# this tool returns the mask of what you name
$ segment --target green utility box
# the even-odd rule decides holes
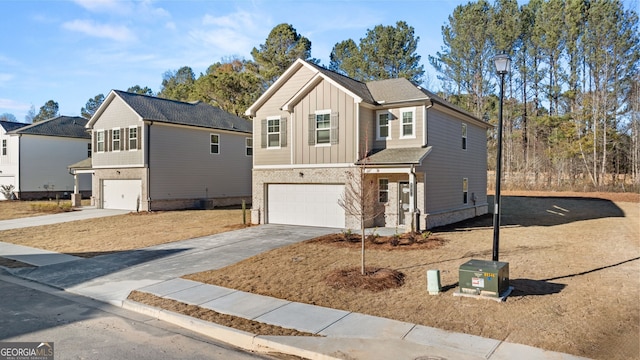
[[[481,260],[472,259],[459,267],[459,282],[460,292],[464,294],[471,294],[495,297],[499,297],[509,289],[509,264],[505,262]]]

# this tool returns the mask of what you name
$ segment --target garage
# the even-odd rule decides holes
[[[339,206],[338,201],[344,192],[344,185],[338,184],[269,184],[267,190],[267,215],[269,223],[328,227],[345,228],[345,213],[343,208]]]
[[[129,179],[127,180],[103,180],[102,193],[103,198],[102,205],[103,209],[113,209],[130,210],[135,211],[139,209],[139,201],[141,201],[141,197],[142,181],[139,179]]]

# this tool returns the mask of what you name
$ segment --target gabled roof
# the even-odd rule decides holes
[[[367,84],[343,75],[333,71],[317,65],[310,63],[309,64],[315,68],[324,75],[360,97],[365,102],[371,104],[376,104],[377,102],[371,92]]]
[[[95,122],[104,111],[108,105],[116,96],[123,100],[142,120],[215,129],[233,131],[247,133],[251,133],[252,129],[251,123],[245,119],[239,117],[229,113],[221,109],[202,102],[190,103],[138,94],[117,90],[112,90],[111,92],[93,116],[87,127],[91,128]]]
[[[86,131],[85,126],[87,124],[88,120],[84,118],[75,116],[58,116],[53,118],[41,121],[21,127],[15,130],[11,131],[11,134],[23,134],[49,136],[65,137],[74,138],[89,139],[91,138],[90,134]]]
[[[361,165],[408,165],[406,164],[420,165],[425,157],[430,153],[432,146],[426,147],[404,148],[388,148],[376,150],[363,159],[357,162],[356,164]]]
[[[0,120],[0,127],[1,127],[6,131],[4,132],[9,132],[22,127],[29,125],[30,124],[24,123],[15,122]]]

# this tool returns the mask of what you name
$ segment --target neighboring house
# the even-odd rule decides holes
[[[239,204],[244,200],[251,202],[252,133],[251,122],[204,103],[188,103],[114,90],[112,90],[86,126],[92,134],[93,151],[92,158],[94,204],[100,208],[139,210],[145,211],[223,206]]]
[[[363,83],[298,59],[245,113],[253,118],[254,149],[252,223],[277,223],[347,228],[359,228],[359,218],[346,214],[338,202],[344,192],[347,172],[357,171],[358,163],[366,167],[367,181],[378,193],[377,199],[367,207],[372,214],[379,214],[375,219],[366,223],[367,227],[397,227],[401,229],[423,229],[455,222],[487,213],[487,130],[492,126],[404,79],[392,79]]]
[[[12,184],[15,188],[14,192],[17,198],[24,200],[61,197],[59,198],[69,198],[74,189],[74,179],[67,169],[68,165],[86,158],[90,148],[90,137],[84,127],[88,120],[80,117],[60,116],[31,124],[23,124],[2,122],[3,131],[0,135],[2,148],[0,152],[0,183],[4,185]],[[90,176],[85,176],[79,180],[79,191],[89,197],[91,189],[91,181]]]

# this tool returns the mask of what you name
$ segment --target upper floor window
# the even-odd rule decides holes
[[[219,143],[220,138],[218,134],[210,134],[210,153],[213,154],[219,154],[220,146],[220,141]]]
[[[314,112],[314,114],[309,114],[309,145],[330,145],[338,143],[338,113],[334,112],[332,114],[331,110],[322,110]]]
[[[280,147],[280,118],[275,119],[267,119],[267,147]]]
[[[246,138],[245,141],[245,152],[246,156],[252,156],[253,154],[253,142],[252,138]]]
[[[467,149],[467,126],[466,124],[462,124],[462,149],[465,150]]]
[[[467,204],[468,202],[468,178],[463,178],[463,204]]]
[[[383,178],[379,179],[379,202],[384,203],[388,202],[389,186],[389,180],[387,179],[381,179]]]
[[[121,150],[121,134],[120,129],[113,129],[112,132],[112,150],[117,151]]]
[[[105,132],[100,130],[95,132],[96,140],[96,151],[99,152],[104,152],[105,150],[105,136],[104,138]]]
[[[7,155],[7,141],[8,140],[4,139],[2,141],[2,155]]]
[[[88,143],[87,146],[87,151],[88,151],[87,155],[90,159],[92,156],[92,148],[91,143]]]
[[[380,140],[389,139],[391,138],[390,128],[391,114],[389,111],[383,111],[381,112],[377,112],[376,117],[376,138]]]
[[[400,109],[401,129],[401,138],[411,138],[415,137],[415,108]]]
[[[134,150],[138,148],[138,128],[136,127],[132,127],[128,129],[128,140],[129,150]]]
[[[261,148],[278,148],[286,146],[286,131],[287,127],[286,122],[286,117],[272,116],[262,120],[261,125]]]
[[[330,112],[324,112],[315,114],[316,130],[316,144],[330,144],[331,136],[330,130],[331,126]]]

